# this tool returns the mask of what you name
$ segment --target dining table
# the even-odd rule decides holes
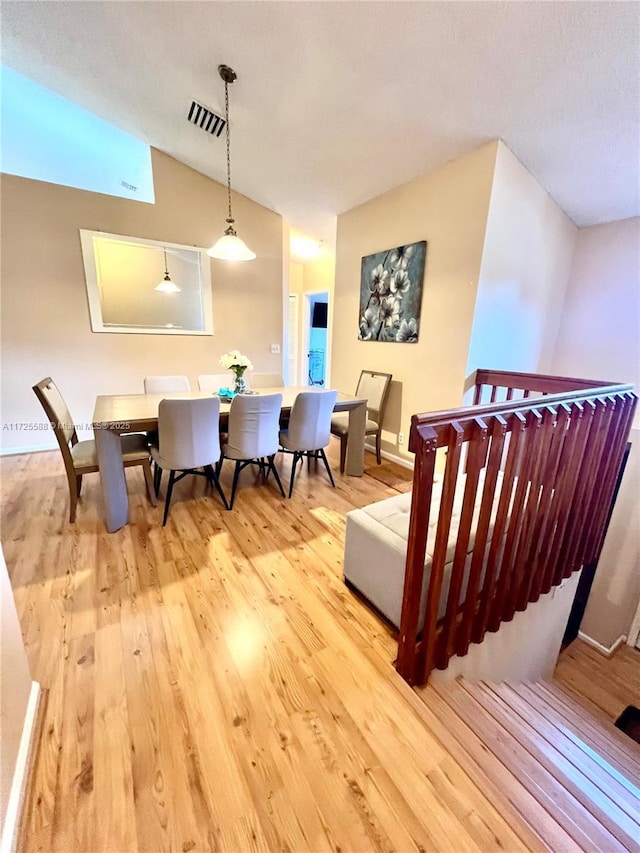
[[[157,430],[159,404],[164,399],[189,399],[218,396],[215,391],[178,393],[103,395],[97,397],[93,417],[93,425],[98,459],[105,526],[109,532],[115,532],[129,522],[129,510],[120,436],[127,433],[153,431]],[[364,472],[364,454],[367,402],[366,398],[339,393],[333,411],[349,413],[346,465],[346,474],[360,477]],[[281,414],[285,417],[289,415],[297,395],[302,392],[314,391],[313,387],[303,386],[263,388],[253,393],[266,394],[281,393],[283,398]],[[229,411],[232,400],[220,397],[220,431],[226,431]]]

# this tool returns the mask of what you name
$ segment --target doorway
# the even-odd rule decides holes
[[[313,386],[327,387],[329,379],[328,350],[328,307],[329,295],[327,291],[304,293],[303,320],[304,337],[303,362],[305,367],[302,378],[302,384]]]

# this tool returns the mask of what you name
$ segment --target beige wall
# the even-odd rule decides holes
[[[550,679],[553,674],[580,576],[578,572],[522,611],[516,612],[511,622],[503,622],[497,632],[487,634],[481,644],[472,644],[467,655],[463,657],[454,656],[445,671],[433,671],[431,679],[447,683],[461,676],[473,681],[484,680],[498,682],[509,680],[518,682]]]
[[[0,549],[0,698],[1,714],[0,719],[1,731],[0,766],[0,827],[3,827],[21,738],[32,684],[11,587],[3,554]]]
[[[290,286],[291,292],[298,294],[298,379],[290,378],[290,384],[306,384],[306,367],[304,328],[306,304],[304,294],[309,293],[326,291],[328,295],[329,312],[328,335],[328,349],[326,367],[327,384],[334,388],[331,376],[331,364],[330,360],[332,327],[331,318],[335,278],[335,255],[324,247],[322,256],[312,261],[303,262],[291,261],[289,266]]]
[[[234,196],[234,213],[240,235],[257,254],[257,260],[242,265],[211,260],[214,321],[214,337],[91,333],[79,234],[80,228],[208,248],[222,231],[226,214],[226,188],[154,149],[153,157],[156,203],[151,205],[6,175],[2,175],[2,335],[3,423],[44,422],[44,415],[30,387],[48,374],[59,384],[76,422],[90,422],[96,394],[142,392],[142,379],[147,374],[185,373],[195,386],[197,373],[220,373],[219,356],[234,347],[249,355],[258,371],[281,371],[283,355],[271,355],[270,344],[283,342],[283,218],[242,196]],[[2,430],[2,448],[53,445],[50,434]]]
[[[383,447],[390,452],[407,456],[406,443],[412,414],[459,405],[462,397],[479,273],[498,142],[493,142],[432,172],[338,216],[332,359],[332,386],[353,393],[362,368],[393,373],[393,383],[383,430]],[[416,345],[358,341],[360,272],[362,256],[423,239],[428,240],[419,341]],[[405,433],[405,445],[397,445],[397,433]]]
[[[552,365],[553,373],[633,383],[640,388],[640,218],[635,218],[587,228],[580,229]],[[620,636],[628,633],[640,598],[640,416],[636,411],[636,423],[631,435],[633,447],[600,560],[581,630],[601,645],[609,648]]]
[[[572,262],[578,229],[505,145],[499,141],[467,367],[467,376],[479,368],[489,368],[530,372],[549,373]]]

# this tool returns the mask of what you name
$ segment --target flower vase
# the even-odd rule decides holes
[[[239,367],[233,369],[234,374],[235,378],[234,389],[233,389],[236,394],[241,394],[247,391],[247,386],[246,381],[244,377],[245,367]]]

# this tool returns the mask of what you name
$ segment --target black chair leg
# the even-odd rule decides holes
[[[213,484],[217,491],[221,499],[226,510],[229,510],[229,505],[222,489],[217,475],[214,469],[211,465],[205,466],[205,471],[207,475],[208,480]]]
[[[169,509],[173,488],[175,477],[175,471],[171,469],[169,476],[169,480],[166,497],[163,521],[163,527],[165,526],[167,521]]]
[[[234,474],[233,478],[231,498],[230,500],[229,509],[233,509],[238,482],[241,465],[241,461],[237,460],[235,466]]]
[[[320,457],[324,463],[326,469],[332,485],[335,489],[335,484],[329,464],[325,452],[323,448],[319,450]]]
[[[288,497],[291,498],[293,489],[297,465],[299,460],[301,462],[301,453],[297,451],[294,451],[291,471],[289,491]]]
[[[156,497],[158,497],[160,490],[163,471],[155,462],[154,479],[154,486]]]
[[[280,491],[283,498],[285,497],[285,493],[278,473],[274,463],[275,455],[268,456],[269,470],[273,471],[274,476]]]

